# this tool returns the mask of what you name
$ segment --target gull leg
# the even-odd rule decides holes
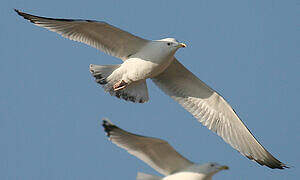
[[[123,80],[120,81],[113,85],[114,92],[115,91],[121,90],[127,87],[128,83],[127,83]]]

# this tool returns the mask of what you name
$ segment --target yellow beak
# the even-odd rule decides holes
[[[181,47],[185,47],[183,48],[187,47],[186,44],[182,43],[179,43],[180,48]]]
[[[230,169],[229,168],[228,166],[222,166],[221,169],[226,170]]]

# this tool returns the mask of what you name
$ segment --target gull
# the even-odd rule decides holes
[[[72,40],[81,42],[96,48],[110,55],[120,58],[123,62],[122,64],[112,65],[90,65],[90,71],[95,78],[97,83],[101,84],[105,91],[116,97],[129,101],[139,103],[143,103],[149,100],[147,85],[145,80],[150,78],[159,88],[176,101],[206,127],[218,135],[235,149],[248,158],[268,167],[282,169],[289,167],[270,154],[258,141],[252,134],[224,98],[198,78],[181,64],[174,56],[175,52],[180,48],[187,46],[183,43],[179,43],[173,38],[168,38],[152,41],[144,39],[124,31],[105,22],[90,20],[58,19],[35,16],[16,10],[18,14],[36,25],[57,33]]]
[[[124,130],[111,123],[108,119],[103,119],[102,125],[109,138],[109,140],[118,146],[126,150],[131,154],[135,156],[146,163],[154,169],[166,177],[161,177],[138,172],[136,180],[181,180],[185,179],[192,180],[211,180],[213,175],[222,170],[229,169],[228,166],[224,166],[217,163],[212,162],[203,164],[197,164],[190,161],[177,152],[168,142],[161,139],[143,136],[131,133]]]

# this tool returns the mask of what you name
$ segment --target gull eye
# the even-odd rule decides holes
[[[169,46],[172,44],[169,42],[166,44]]]

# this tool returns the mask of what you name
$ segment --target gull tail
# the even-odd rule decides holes
[[[122,65],[105,65],[103,66],[91,64],[90,66],[90,70],[91,74],[95,77],[95,81],[100,84],[103,85],[107,84],[108,82],[107,78],[117,69]]]
[[[146,174],[144,173],[138,172],[136,179],[137,180],[162,180],[162,178],[158,176]]]
[[[149,99],[147,85],[145,80],[143,80],[135,82],[130,83],[126,88],[115,91],[112,87],[121,80],[122,80],[123,73],[119,71],[115,71],[121,66],[120,64],[116,65],[103,65],[103,66],[91,64],[90,66],[90,70],[91,74],[95,77],[95,81],[103,87],[105,91],[110,93],[112,96],[116,96],[117,98],[121,98],[127,101],[131,101],[137,103],[143,103],[148,101]]]

